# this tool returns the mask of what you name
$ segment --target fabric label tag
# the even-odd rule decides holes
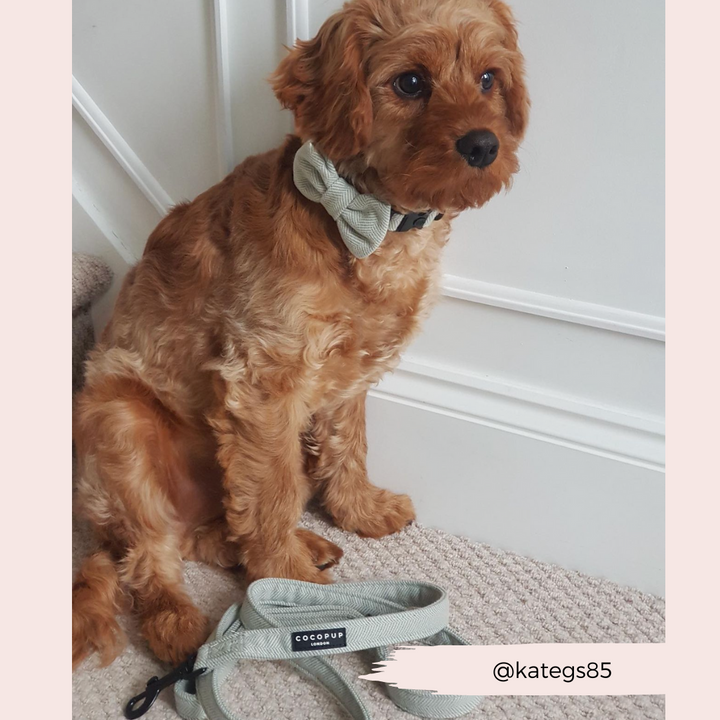
[[[332,629],[293,632],[291,635],[292,647],[293,652],[321,649],[346,647],[346,632],[345,628],[336,628]]]

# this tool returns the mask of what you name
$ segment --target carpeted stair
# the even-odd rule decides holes
[[[113,277],[110,268],[100,258],[80,253],[73,253],[72,260],[72,300],[73,366],[72,386],[73,394],[82,386],[83,378],[83,365],[87,355],[94,343],[94,336],[92,319],[90,310],[92,303],[106,291],[110,285]]]

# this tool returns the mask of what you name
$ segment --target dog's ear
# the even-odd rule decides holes
[[[363,67],[363,52],[364,44],[360,18],[347,9],[333,15],[325,22],[315,38],[308,41],[299,41],[280,64],[271,81],[275,93],[282,105],[294,113],[297,133],[305,140],[312,140],[334,161],[346,159],[360,152],[369,141],[373,116],[372,102]]]
[[[522,139],[526,129],[529,114],[530,102],[525,80],[525,65],[523,56],[518,47],[518,35],[514,18],[512,12],[508,6],[500,0],[491,0],[492,7],[506,31],[505,44],[506,48],[512,52],[513,59],[510,77],[504,78],[503,91],[507,107],[507,116],[514,134],[518,139]]]

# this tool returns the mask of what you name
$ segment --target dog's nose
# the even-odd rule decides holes
[[[469,165],[480,168],[488,166],[497,158],[499,147],[499,141],[495,134],[488,130],[472,130],[456,141],[456,149],[465,159]]]

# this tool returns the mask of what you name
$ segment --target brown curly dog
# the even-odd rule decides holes
[[[109,663],[123,645],[116,615],[129,597],[152,651],[163,660],[178,662],[205,641],[207,623],[182,586],[184,557],[228,567],[243,565],[249,579],[272,576],[326,583],[343,550],[297,524],[306,502],[315,495],[339,527],[374,539],[399,530],[415,518],[411,499],[371,485],[366,474],[365,402],[367,389],[393,368],[437,296],[440,257],[454,217],[463,209],[480,206],[511,182],[529,108],[516,32],[510,10],[499,0],[354,0],[327,20],[314,39],[296,44],[271,79],[279,101],[294,112],[297,130],[278,149],[245,160],[226,178],[191,202],[176,206],[151,234],[140,262],[128,273],[110,322],[88,363],[86,384],[74,407],[74,431],[79,463],[77,508],[96,530],[101,549],[85,560],[73,587],[73,662],[95,649]],[[389,231],[373,254],[359,260],[346,247],[335,220],[321,204],[305,198],[293,180],[294,154],[308,139],[360,193],[371,194],[400,214],[436,211],[444,217],[407,231]]]

